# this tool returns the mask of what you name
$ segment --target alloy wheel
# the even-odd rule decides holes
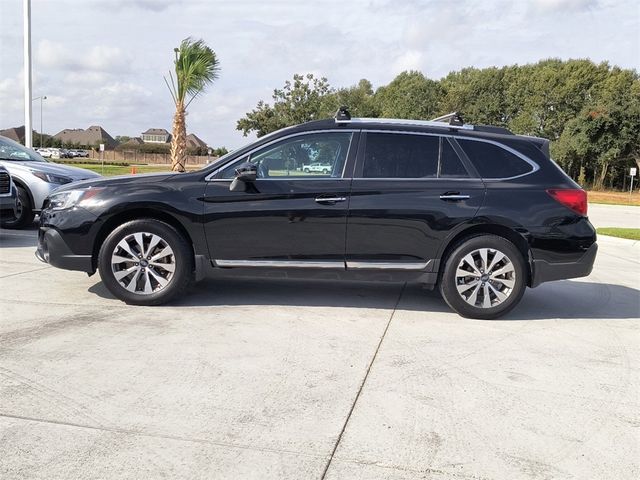
[[[125,237],[118,243],[112,253],[111,260],[111,267],[114,277],[119,284],[128,291],[136,294],[147,295],[158,292],[167,286],[171,281],[175,273],[176,263],[174,252],[167,242],[159,235],[147,232],[136,232]]]
[[[509,257],[499,250],[491,248],[481,248],[472,251],[461,259],[456,270],[456,287],[459,294],[468,304],[478,308],[488,308],[495,307],[503,303],[511,294],[516,283],[516,272],[513,264]]]

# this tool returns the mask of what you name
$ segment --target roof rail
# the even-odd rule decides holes
[[[463,119],[460,113],[456,112],[452,112],[450,113],[433,119],[430,121],[437,122],[447,122],[451,125],[460,126],[464,125]]]
[[[358,123],[381,124],[406,125],[422,126],[442,128],[452,129],[473,130],[474,126],[470,124],[457,125],[449,124],[439,121],[412,120],[406,119],[373,118],[358,118],[340,119],[336,118],[335,121],[338,124],[351,124]]]

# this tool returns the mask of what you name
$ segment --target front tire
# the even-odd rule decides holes
[[[482,319],[493,319],[504,315],[518,304],[524,294],[527,271],[522,255],[513,243],[502,237],[491,235],[479,235],[464,241],[455,248],[446,260],[440,284],[441,294],[449,306],[463,317]]]
[[[105,240],[100,250],[98,261],[100,275],[105,285],[113,295],[128,304],[137,305],[158,305],[166,303],[185,292],[193,278],[193,258],[190,245],[176,229],[167,223],[154,219],[140,219],[128,222],[115,229]]]
[[[2,227],[10,229],[19,229],[31,225],[33,222],[35,214],[33,211],[33,206],[31,202],[29,194],[26,189],[20,186],[16,186],[17,193],[16,204],[16,215],[6,219],[1,222]]]

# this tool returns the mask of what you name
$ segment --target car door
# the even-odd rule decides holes
[[[435,134],[386,131],[363,131],[352,187],[347,227],[346,269],[378,269],[431,271],[440,246],[449,233],[459,225],[472,219],[482,204],[485,191],[484,185],[466,159],[461,159],[447,137]]]
[[[219,170],[207,184],[205,192],[205,231],[211,257],[220,267],[281,267],[344,268],[347,206],[355,155],[358,133],[354,130],[341,129],[334,131],[308,132],[297,133],[274,141],[233,161]],[[257,165],[258,177],[255,182],[246,185],[244,191],[229,191],[236,167],[245,161]],[[313,162],[331,166],[329,171],[314,171],[308,168]]]

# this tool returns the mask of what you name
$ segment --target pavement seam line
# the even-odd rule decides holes
[[[98,426],[92,425],[48,419],[2,413],[0,413],[0,417],[42,423],[93,430],[103,431],[117,434],[130,435],[153,438],[160,438],[178,441],[212,445],[219,447],[230,448],[244,450],[258,451],[293,455],[316,458],[323,458],[324,455],[273,448],[256,446],[236,444],[206,439],[192,438],[159,433],[151,433],[142,431],[123,428]]]
[[[49,266],[44,266],[46,267],[42,267],[35,269],[22,272],[19,272],[2,276],[0,279],[2,279],[14,276],[30,273],[40,271],[42,270],[52,268]]]
[[[384,340],[397,309],[403,294],[406,286],[406,281],[402,286],[397,299],[373,355],[364,375],[346,418],[323,471],[320,480],[324,480],[327,474],[341,440],[359,399],[374,363],[376,359],[383,341]]]

